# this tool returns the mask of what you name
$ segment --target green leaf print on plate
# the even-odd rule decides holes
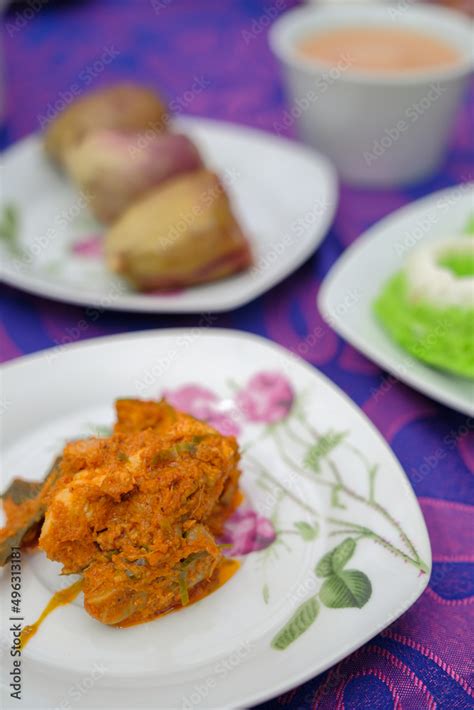
[[[320,597],[321,601],[326,607],[333,608],[348,608],[353,607],[362,608],[370,598],[372,591],[371,583],[367,576],[363,572],[356,570],[343,571],[339,574],[331,575],[324,583],[320,591]]]
[[[339,572],[352,557],[356,547],[355,541],[351,538],[348,538],[331,551],[326,554],[321,559],[316,568],[316,575],[323,578],[328,577]]]
[[[299,521],[294,523],[294,526],[299,535],[306,541],[310,541],[316,539],[319,533],[319,528],[318,524],[312,525],[304,521]]]
[[[0,240],[2,240],[7,248],[13,255],[18,256],[23,255],[23,250],[18,242],[19,230],[19,215],[16,206],[12,203],[7,203],[3,208],[0,214]]]
[[[284,650],[312,625],[318,614],[320,607],[316,596],[313,596],[300,605],[296,612],[280,631],[274,638],[271,643],[272,647],[278,650]]]
[[[354,554],[357,542],[351,538],[346,538],[345,540],[323,556],[318,563],[315,570],[316,577],[325,579],[318,593],[301,604],[290,619],[274,638],[271,643],[272,647],[277,650],[284,650],[312,625],[318,614],[320,607],[318,600],[325,606],[332,609],[349,608],[362,608],[370,599],[372,592],[371,582],[365,573],[354,569],[345,570],[344,567]]]
[[[471,236],[474,236],[474,213],[472,213],[469,218],[466,224],[464,229],[464,233]]]
[[[332,432],[330,431],[323,435],[316,443],[309,447],[304,460],[304,465],[316,473],[321,473],[321,461],[326,458],[331,451],[336,448],[339,444],[346,436],[346,432]]]

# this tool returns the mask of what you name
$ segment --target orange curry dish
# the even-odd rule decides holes
[[[0,532],[2,563],[8,558],[8,547],[31,544],[35,539],[50,559],[63,563],[63,574],[79,574],[83,576],[84,605],[89,614],[105,624],[128,625],[147,621],[171,609],[182,606],[214,585],[223,557],[215,538],[227,518],[240,503],[238,446],[234,437],[224,436],[208,425],[174,409],[164,401],[119,400],[116,404],[117,422],[111,437],[78,440],[68,443],[43,484],[31,484],[17,479],[3,496],[8,525]],[[28,498],[26,489],[33,485],[37,487]]]

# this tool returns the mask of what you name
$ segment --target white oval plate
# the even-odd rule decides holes
[[[239,440],[244,450],[242,484],[247,503],[270,522],[279,535],[271,546],[242,558],[242,567],[226,585],[192,607],[147,624],[125,629],[105,627],[87,615],[80,600],[52,613],[23,653],[24,703],[35,708],[64,707],[72,688],[81,688],[80,708],[215,708],[246,706],[265,700],[321,672],[358,647],[396,619],[418,598],[428,583],[431,560],[430,545],[422,515],[407,478],[385,442],[359,409],[324,376],[285,350],[261,338],[235,331],[175,330],[103,338],[23,358],[3,367],[5,404],[4,453],[5,486],[14,475],[40,478],[65,440],[113,423],[112,400],[121,396],[154,397],[193,382],[216,394],[214,424],[226,420],[239,429]],[[55,590],[70,582],[57,576],[59,567],[38,551],[32,555],[23,554],[21,613],[27,624],[36,618]],[[297,610],[307,601],[320,611],[312,624],[284,650],[274,649],[271,642]],[[349,538],[332,567],[346,591],[335,593],[329,569],[314,571],[323,556]],[[2,614],[2,647],[7,650],[11,641],[7,613]],[[271,385],[264,390],[249,379],[259,373],[271,373]],[[9,608],[9,568],[3,569],[3,608]],[[3,707],[17,707],[5,692]],[[7,675],[11,664],[8,656],[3,666]],[[257,411],[261,421],[250,421]]]
[[[324,237],[332,221],[338,198],[337,184],[334,170],[323,156],[299,144],[244,127],[209,120],[188,118],[176,121],[175,128],[186,133],[197,143],[208,165],[220,174],[230,194],[235,211],[252,246],[255,263],[253,268],[227,279],[163,295],[135,293],[122,279],[108,272],[95,247],[103,228],[92,219],[82,197],[61,173],[56,171],[44,156],[40,135],[31,136],[6,151],[3,158],[3,204],[13,204],[18,213],[18,236],[16,242],[23,252],[17,252],[4,240],[0,240],[1,275],[7,283],[42,296],[85,306],[144,312],[201,312],[224,311],[242,306],[274,286],[301,265],[316,249]]]
[[[402,381],[438,401],[471,416],[474,412],[474,383],[467,379],[429,367],[406,352],[391,339],[377,321],[373,313],[373,303],[383,286],[392,274],[401,269],[410,250],[423,241],[439,240],[463,232],[469,217],[474,213],[474,183],[467,183],[456,187],[439,191],[398,210],[382,220],[366,232],[341,256],[324,281],[318,296],[318,304],[324,318],[338,333],[362,353]]]

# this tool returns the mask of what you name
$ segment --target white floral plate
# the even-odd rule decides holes
[[[434,193],[394,212],[371,228],[346,250],[325,279],[319,293],[318,304],[323,316],[337,332],[355,347],[386,370],[411,386],[436,400],[470,416],[474,415],[474,382],[428,366],[416,359],[391,340],[374,316],[372,304],[390,276],[401,269],[409,251],[420,243],[455,236],[463,232],[474,214],[474,183],[467,183],[456,187]]]
[[[374,636],[414,603],[428,583],[431,560],[430,545],[422,515],[407,479],[381,436],[352,402],[321,374],[285,350],[261,338],[237,332],[204,329],[167,331],[105,338],[26,357],[4,367],[4,487],[13,476],[40,478],[66,439],[93,432],[102,433],[113,422],[112,400],[121,396],[159,397],[164,391],[175,404],[205,418],[223,431],[237,433],[242,447],[244,509],[233,518],[225,533],[242,565],[224,586],[193,606],[150,623],[125,629],[103,626],[85,613],[81,599],[52,613],[22,653],[23,697],[25,707],[64,707],[73,689],[80,688],[80,708],[215,708],[246,706],[265,700],[321,672]],[[22,556],[21,616],[27,624],[38,616],[53,592],[71,582],[58,577],[59,566],[38,553]],[[8,652],[12,639],[7,612],[2,619],[2,648]],[[3,569],[3,608],[10,608],[9,568]],[[3,707],[17,707],[5,691]],[[12,660],[7,654],[3,667],[6,678]]]
[[[56,171],[44,156],[40,136],[33,135],[10,148],[3,157],[3,214],[0,218],[0,245],[1,275],[7,283],[39,295],[80,305],[145,312],[202,312],[223,311],[239,307],[268,290],[295,270],[314,252],[324,237],[332,221],[338,196],[335,172],[326,159],[313,151],[296,143],[241,126],[195,118],[176,121],[175,127],[195,140],[208,164],[220,174],[244,229],[250,240],[254,256],[254,267],[238,275],[212,283],[165,294],[141,294],[132,290],[125,281],[106,270],[101,253],[103,228],[91,217],[84,200],[63,175]]]

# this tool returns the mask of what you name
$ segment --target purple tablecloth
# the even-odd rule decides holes
[[[364,410],[386,438],[409,475],[423,511],[431,538],[434,559],[433,574],[427,591],[404,616],[354,654],[324,674],[263,707],[374,709],[474,708],[472,649],[474,609],[473,513],[474,509],[474,421],[445,408],[388,376],[327,328],[322,339],[305,357],[342,388]],[[183,97],[196,77],[208,86],[180,104],[186,113],[243,123],[273,131],[280,122],[286,106],[278,67],[267,46],[267,29],[271,19],[294,2],[282,0],[86,0],[70,3],[56,3],[45,0],[10,8],[3,31],[6,59],[8,114],[3,137],[5,146],[36,130],[50,103],[56,102],[76,82],[82,89],[107,83],[114,77],[131,77],[157,86],[170,97]],[[250,305],[218,317],[214,325],[257,332],[297,352],[306,335],[322,323],[314,304],[319,285],[333,262],[366,228],[395,209],[434,190],[472,179],[474,156],[469,127],[474,100],[473,91],[458,118],[449,157],[436,178],[414,188],[379,192],[343,187],[335,223],[323,245],[313,257],[292,276]],[[61,304],[2,287],[1,355],[4,361],[51,346],[87,314],[80,308]],[[79,330],[81,338],[152,328],[196,325],[199,317],[127,314],[106,311],[99,320]],[[102,72],[98,68],[105,51],[114,56]]]

